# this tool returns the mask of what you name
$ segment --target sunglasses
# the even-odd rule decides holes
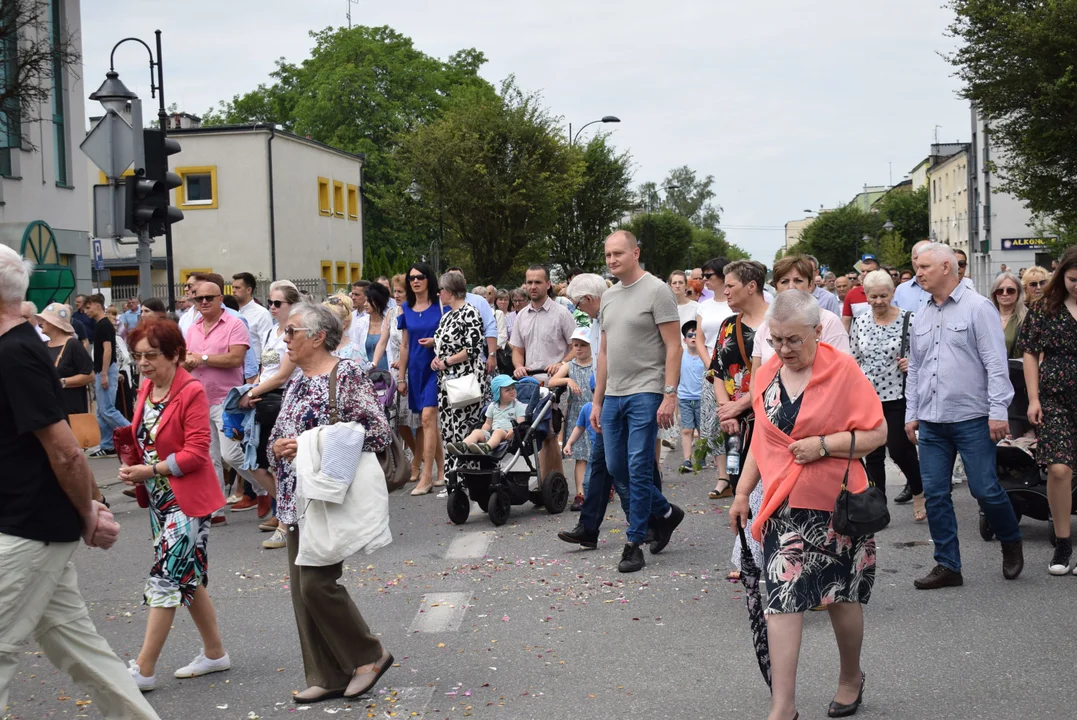
[[[288,302],[279,300],[270,300],[268,303],[271,307],[279,309],[282,305],[289,304]]]
[[[424,280],[428,279],[423,275],[409,275],[408,278],[409,282],[415,282]]]
[[[1001,295],[1016,295],[1018,291],[1016,288],[1010,287],[1004,287],[996,289],[995,294],[996,296]]]
[[[687,338],[695,338],[697,333],[693,332],[689,332],[685,334],[686,339]]]
[[[332,296],[327,300],[327,304],[339,306],[345,305],[343,301],[340,297],[336,296]]]
[[[967,261],[960,261],[959,259],[958,263],[958,267],[961,268],[965,268],[967,265]]]
[[[706,279],[710,279],[714,277],[715,277],[716,273],[710,272],[704,272],[703,274],[703,278]]]
[[[1042,280],[1040,281],[1027,281],[1027,285],[1032,288],[1041,288],[1047,284],[1047,280]]]
[[[131,352],[130,355],[134,361],[139,362],[143,360],[154,361],[163,354],[159,351],[148,351],[146,352]]]
[[[201,304],[209,303],[216,298],[221,297],[221,295],[208,295],[196,296],[191,299],[196,303]]]
[[[305,331],[309,332],[310,328],[304,327],[286,327],[284,331],[285,338],[292,339],[297,331]]]

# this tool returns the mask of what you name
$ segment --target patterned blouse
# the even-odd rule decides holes
[[[271,449],[276,440],[284,438],[297,438],[306,430],[329,424],[329,373],[312,377],[299,373],[288,382],[280,413],[269,438],[269,453],[270,469],[275,472],[277,479],[277,511],[279,520],[286,524],[294,524],[297,520],[295,497],[296,477],[293,459],[277,459]],[[386,447],[391,436],[386,417],[377,401],[373,386],[363,373],[358,363],[350,360],[339,360],[337,375],[337,408],[340,422],[360,422],[366,429],[364,451],[380,451]]]
[[[853,319],[850,336],[850,352],[874,387],[882,403],[904,398],[905,380],[905,373],[900,370],[897,363],[901,356],[904,315],[909,315],[910,327],[915,314],[902,310],[896,320],[887,325],[881,325],[876,322],[872,312],[863,313]]]
[[[740,315],[733,315],[722,321],[717,337],[715,348],[710,367],[715,372],[716,378],[721,380],[730,399],[737,400],[749,392],[751,369],[751,358],[753,353],[755,330],[742,322],[742,332],[747,358],[742,358],[736,336],[736,319]]]

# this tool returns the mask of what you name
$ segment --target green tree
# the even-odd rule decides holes
[[[584,165],[582,181],[577,190],[559,210],[559,221],[550,238],[550,261],[566,272],[573,267],[579,267],[590,272],[601,270],[604,266],[603,240],[632,205],[631,180],[631,155],[627,152],[618,153],[607,141],[607,135],[597,133],[582,151],[573,147],[573,152],[581,155]]]
[[[878,201],[876,207],[879,211],[879,221],[885,223],[888,219],[895,227],[895,231],[901,235],[905,243],[903,258],[899,263],[889,263],[898,266],[909,266],[912,245],[921,240],[929,239],[930,229],[929,189],[925,186],[914,191],[902,190],[891,191]]]
[[[439,209],[444,219],[451,258],[470,261],[472,281],[498,283],[530,262],[548,259],[548,239],[558,222],[559,212],[581,183],[585,164],[579,155],[568,148],[555,119],[541,103],[541,97],[521,91],[510,76],[496,94],[480,86],[458,90],[438,119],[416,128],[402,138],[398,161],[401,167],[425,189],[426,201]]]
[[[365,153],[364,186],[367,261],[383,252],[391,263],[421,254],[437,234],[437,213],[417,212],[405,193],[413,179],[393,158],[402,137],[438,117],[449,100],[462,89],[478,88],[493,93],[493,88],[477,75],[486,58],[475,49],[461,50],[443,61],[417,50],[409,38],[387,27],[355,27],[311,32],[315,44],[310,57],[296,65],[280,57],[270,83],[223,103],[205,114],[204,124],[269,123],[353,153]]]
[[[883,234],[880,244],[880,254],[878,259],[882,265],[897,268],[909,266],[911,259],[911,248],[906,248],[906,241],[901,232],[896,230]]]
[[[949,30],[961,43],[961,47],[947,58],[964,84],[962,93],[990,122],[990,134],[996,157],[1005,157],[1004,164],[997,168],[1003,180],[999,188],[1023,199],[1034,214],[1053,219],[1066,227],[1077,225],[1077,183],[1072,182],[1077,162],[1077,29],[1077,0],[1010,0],[951,0],[950,6],[957,15]]]
[[[728,242],[723,231],[706,228],[693,228],[687,267],[698,267],[708,260],[724,256],[727,260],[748,259],[749,255],[739,247]]]
[[[836,273],[849,271],[864,251],[874,251],[874,242],[868,247],[863,247],[862,237],[866,234],[874,237],[879,220],[874,214],[861,210],[858,206],[851,204],[820,214],[817,219],[803,231],[800,242],[793,248],[799,252],[807,252],[817,257],[821,265],[826,266]]]
[[[685,269],[689,265],[693,234],[696,230],[688,219],[667,208],[653,213],[643,213],[635,215],[624,228],[636,236],[640,246],[640,261],[648,272],[664,280],[673,269]]]

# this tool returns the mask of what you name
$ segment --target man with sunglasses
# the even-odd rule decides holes
[[[181,332],[185,336],[192,325],[199,312],[197,305],[193,300],[195,293],[195,289],[198,284],[206,280],[206,276],[201,273],[192,273],[187,278],[184,287],[186,298],[188,305],[177,321]]]

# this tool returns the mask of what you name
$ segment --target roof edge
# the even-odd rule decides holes
[[[366,153],[352,153],[325,143],[284,130],[278,128],[268,123],[255,123],[251,124],[238,124],[207,126],[174,129],[169,131],[169,136],[223,134],[269,132],[280,136],[327,150],[343,156],[356,159],[365,164],[366,158]]]

